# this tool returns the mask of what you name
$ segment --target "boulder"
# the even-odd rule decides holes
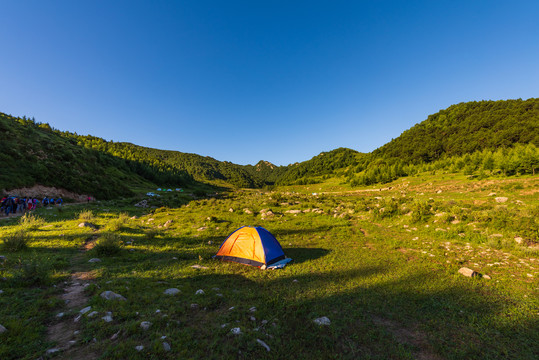
[[[111,291],[105,291],[100,294],[100,296],[103,298],[107,300],[118,300],[125,301],[126,299],[126,298],[119,294],[115,293]]]
[[[330,319],[324,316],[313,320],[314,323],[320,326],[329,326],[331,323]]]
[[[169,288],[164,291],[164,294],[169,295],[175,295],[181,292],[180,291],[180,290],[176,288]]]
[[[461,274],[467,277],[474,277],[479,275],[478,273],[471,269],[464,267],[463,267],[458,270],[458,272]]]

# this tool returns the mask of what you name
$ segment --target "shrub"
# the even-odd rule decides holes
[[[104,233],[97,242],[94,248],[98,255],[102,255],[109,256],[118,254],[121,250],[120,239],[118,235],[111,233]]]
[[[25,228],[29,230],[33,230],[38,228],[40,226],[45,224],[45,222],[43,218],[38,217],[33,214],[29,213],[25,213],[19,220],[19,223]]]
[[[3,237],[3,249],[7,251],[13,252],[23,250],[27,248],[30,240],[30,236],[26,229],[20,229],[8,234]]]
[[[50,283],[50,269],[47,263],[40,262],[35,258],[25,261],[19,260],[18,270],[14,273],[13,279],[14,283],[18,285],[33,286],[39,286],[46,285]]]
[[[424,222],[428,220],[432,215],[430,208],[430,204],[428,203],[429,202],[417,200],[419,201],[414,201],[411,206],[412,214],[411,213],[411,218],[412,222]]]
[[[110,231],[117,231],[119,230],[127,223],[128,219],[128,215],[125,213],[120,213],[118,217],[118,218],[110,220],[107,225],[107,229]]]
[[[81,220],[85,220],[87,221],[92,220],[94,219],[94,215],[92,211],[90,210],[84,210],[80,212],[79,215],[78,219]]]
[[[160,235],[161,232],[158,229],[152,228],[145,230],[146,237],[150,240],[154,239],[156,236]]]

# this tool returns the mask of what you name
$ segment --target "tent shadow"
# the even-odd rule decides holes
[[[285,252],[286,256],[293,259],[293,263],[297,264],[312,260],[314,260],[325,256],[331,252],[330,250],[321,248],[298,248],[283,248],[284,252]]]

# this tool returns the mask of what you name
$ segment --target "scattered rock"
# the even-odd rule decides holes
[[[166,342],[163,342],[162,344],[164,351],[168,352],[169,351],[171,350],[171,346]]]
[[[102,260],[98,258],[93,258],[88,261],[88,262],[92,263],[101,262]]]
[[[458,270],[458,272],[461,274],[467,277],[474,277],[479,275],[478,273],[471,269],[464,267],[463,267]]]
[[[490,276],[485,274],[485,275],[482,276],[484,279],[491,280],[491,277]]]
[[[62,312],[58,313],[56,316],[57,318],[61,318],[66,314]]]
[[[232,334],[237,335],[241,334],[241,329],[238,327],[234,328],[232,328],[231,331]]]
[[[302,213],[302,210],[286,210],[285,213],[293,214],[297,214]]]
[[[503,235],[501,234],[492,234],[488,237],[495,238],[503,238]]]
[[[514,239],[517,244],[521,244],[523,242],[523,238],[521,237],[515,237]]]
[[[135,349],[137,351],[141,351],[145,348],[144,347],[143,345],[138,345],[140,346],[136,346]]]
[[[112,316],[111,315],[107,315],[101,318],[101,319],[105,321],[106,322],[112,322],[113,320]]]
[[[0,324],[0,333],[3,333],[7,331],[7,330],[4,326]]]
[[[506,197],[497,197],[496,196],[495,201],[499,203],[504,203],[508,201],[508,198]]]
[[[196,264],[191,266],[192,268],[201,270],[204,269],[208,269],[208,267],[203,266]]]
[[[229,210],[228,211],[232,213],[234,212],[234,209],[233,208],[229,208]]]
[[[91,310],[91,306],[88,306],[80,310],[80,314],[84,314]]]
[[[51,348],[53,349],[48,349],[46,352],[47,355],[50,355],[55,354],[61,351],[59,350],[61,349],[55,348]]]
[[[168,222],[167,220],[163,226],[166,228],[170,226],[173,222],[173,220],[168,220]]]
[[[83,223],[79,223],[78,227],[80,228],[87,227],[92,229],[96,229],[96,226],[93,224],[86,222],[81,222]]]
[[[205,294],[204,290],[200,289],[198,290],[197,290],[195,294],[198,295],[203,295]]]
[[[107,300],[118,300],[125,301],[126,299],[126,298],[119,294],[117,294],[111,291],[105,291],[100,294],[100,296],[103,298]]]
[[[331,323],[330,319],[324,316],[313,320],[314,323],[320,326],[329,326]]]
[[[152,323],[148,321],[145,321],[141,322],[140,326],[143,330],[147,330],[151,327]]]
[[[120,329],[119,331],[112,335],[110,339],[111,340],[116,340],[118,337],[121,331]]]
[[[164,294],[169,295],[175,295],[181,292],[180,291],[180,290],[176,288],[170,288],[166,290],[165,289]]]
[[[82,317],[82,314],[77,315],[74,319],[74,322],[79,322]]]
[[[253,214],[253,211],[247,208],[246,208],[242,210],[245,212],[243,213],[249,214]]]
[[[269,352],[270,352],[270,347],[263,341],[259,339],[256,339],[257,343],[258,343],[262,346]]]
[[[489,196],[494,196],[497,194],[494,192],[491,193],[487,196],[491,197]]]
[[[252,316],[250,318],[251,321],[256,321],[256,318]]]
[[[203,231],[207,229],[209,227],[204,226],[199,228],[198,227],[197,231]]]
[[[86,316],[90,318],[91,318],[97,315],[98,313],[97,311],[93,311]]]
[[[252,307],[248,310],[251,312],[256,312],[257,308],[256,310],[256,307]]]
[[[139,218],[135,215],[136,216],[133,216],[129,219],[131,220],[135,220]]]

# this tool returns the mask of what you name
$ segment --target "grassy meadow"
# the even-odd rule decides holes
[[[0,334],[0,359],[35,359],[39,357],[61,359],[288,359],[538,359],[539,351],[539,178],[530,176],[470,181],[465,175],[424,175],[404,178],[378,187],[350,188],[333,179],[321,184],[278,188],[271,191],[255,190],[227,191],[203,198],[185,193],[74,205],[36,211],[32,216],[0,220],[0,324],[7,330]],[[244,225],[261,225],[274,234],[293,261],[282,270],[267,270],[211,259],[230,232]],[[66,294],[76,286],[80,286],[76,305],[65,301]],[[111,290],[127,300],[106,300],[99,295]],[[457,273],[464,266],[480,274],[470,278]],[[326,316],[331,325],[318,325],[313,320]],[[132,206],[146,198],[149,208]],[[181,291],[174,295],[163,294],[170,287]],[[91,310],[79,316],[81,309],[91,305]],[[151,322],[146,330],[141,327],[141,322]]]

